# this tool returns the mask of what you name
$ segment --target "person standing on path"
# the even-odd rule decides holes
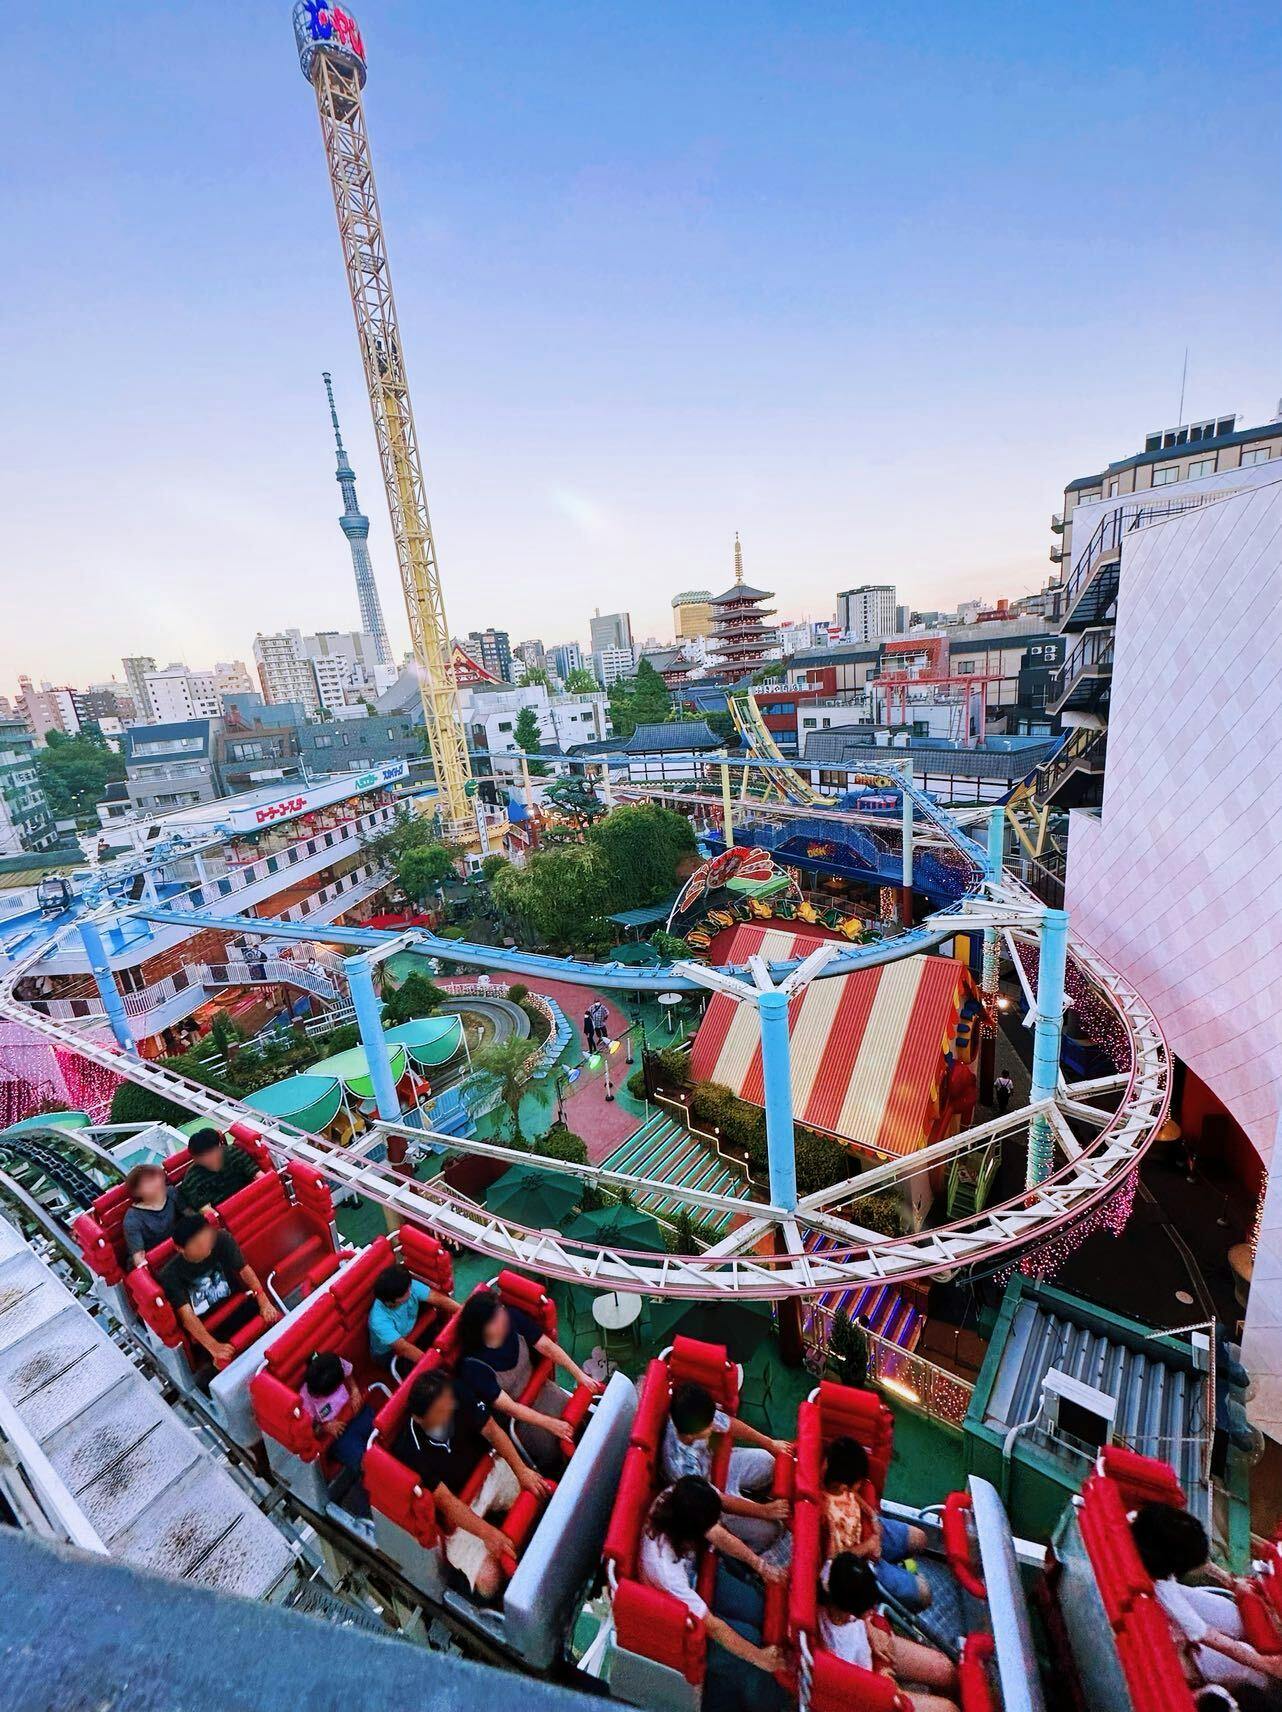
[[[589,1008],[584,1014],[582,1025],[585,1044],[585,1056],[590,1056],[596,1051],[596,1029],[592,1010]]]
[[[1008,1109],[1014,1088],[1013,1080],[1006,1071],[1001,1071],[994,1080],[992,1087],[993,1095],[993,1106],[998,1116],[1004,1115]]]
[[[590,1008],[589,1014],[592,1019],[595,1035],[598,1044],[604,1043],[610,1036],[610,1021],[607,1006],[598,999]]]

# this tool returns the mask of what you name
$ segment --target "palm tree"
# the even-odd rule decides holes
[[[497,1080],[500,1101],[506,1108],[511,1120],[514,1145],[521,1146],[524,1140],[520,1124],[519,1107],[532,1075],[538,1048],[529,1038],[512,1038],[483,1047],[473,1055],[475,1069]]]

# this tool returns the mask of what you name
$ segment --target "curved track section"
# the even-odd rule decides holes
[[[392,1169],[245,1110],[239,1103],[36,1015],[12,997],[24,965],[11,969],[0,984],[0,1013],[220,1123],[251,1122],[277,1154],[310,1161],[330,1180],[497,1260],[581,1284],[674,1297],[740,1296],[779,1299],[886,1280],[907,1281],[1009,1256],[1079,1219],[1124,1186],[1169,1110],[1169,1061],[1161,1031],[1137,993],[1085,944],[1074,938],[1070,955],[1099,998],[1113,1011],[1130,1054],[1127,1071],[1107,1083],[1120,1098],[1114,1111],[1093,1108],[1070,1087],[1044,1108],[1059,1147],[1059,1167],[1039,1186],[939,1229],[889,1239],[859,1227],[847,1183],[804,1198],[794,1213],[752,1201],[688,1192],[682,1197],[694,1212],[713,1205],[739,1220],[728,1236],[704,1254],[660,1255],[595,1246],[501,1220],[437,1179],[429,1183],[408,1182]],[[877,945],[843,948],[820,979],[933,949],[959,931],[1006,929],[1036,933],[1043,908],[1017,881],[983,879],[984,852],[949,813],[940,809],[891,767],[875,775],[908,790],[920,815],[945,834],[972,869],[968,896],[911,932]],[[412,948],[447,961],[599,988],[681,991],[693,985],[686,976],[442,940],[416,931]],[[911,1173],[1025,1130],[1035,1111],[1028,1107],[863,1175],[859,1194],[885,1188]],[[513,1162],[529,1162],[529,1154],[392,1125],[374,1129]],[[610,1188],[673,1190],[596,1167],[546,1159],[544,1166]],[[326,929],[336,943],[372,948],[406,936],[361,929]],[[198,926],[197,913],[170,908],[134,912],[152,919]],[[280,934],[281,924],[221,917],[216,926]],[[805,1239],[818,1233],[828,1241],[823,1253],[808,1252]],[[776,980],[796,965],[773,965]],[[1073,1125],[1095,1131],[1082,1141]]]

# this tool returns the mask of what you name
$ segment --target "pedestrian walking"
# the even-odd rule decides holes
[[[1006,1114],[1014,1089],[1013,1081],[1007,1072],[1003,1071],[998,1074],[993,1083],[993,1104],[996,1112],[999,1116]]]
[[[591,1008],[584,1013],[582,1025],[585,1044],[585,1054],[590,1057],[596,1050],[597,1042],[595,1024]]]
[[[610,1022],[608,1010],[605,1004],[598,1000],[589,1008],[592,1019],[595,1033],[598,1043],[602,1043],[610,1037]]]

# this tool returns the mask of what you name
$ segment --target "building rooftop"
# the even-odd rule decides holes
[[[160,751],[149,752],[151,746],[184,743],[197,738],[208,748],[213,722],[207,718],[133,726],[124,732],[125,744],[125,759],[127,764],[136,759],[146,761],[153,760]],[[141,754],[139,750],[142,745],[149,746]]]
[[[1151,464],[1169,462],[1190,451],[1211,452],[1260,440],[1275,439],[1282,435],[1282,421],[1275,420],[1258,426],[1186,441],[1177,445],[1165,445],[1110,462],[1103,471],[1092,475],[1080,477],[1067,484],[1065,493],[1074,492],[1100,484],[1107,475]]]
[[[623,747],[623,751],[628,754],[678,752],[721,748],[722,740],[715,735],[704,721],[688,720],[639,725]]]
[[[949,773],[953,776],[1006,781],[1022,778],[1051,753],[1060,742],[1060,738],[1036,739],[1016,748],[996,749],[990,746],[966,748],[942,739],[913,739],[906,745],[877,745],[871,740],[872,727],[865,725],[806,732],[802,759],[807,765],[819,767],[869,767],[891,765],[906,758],[920,761],[932,771]]]
[[[743,583],[737,583],[718,595],[709,597],[710,605],[728,605],[738,602],[760,601],[774,597],[774,591],[764,591]]]

